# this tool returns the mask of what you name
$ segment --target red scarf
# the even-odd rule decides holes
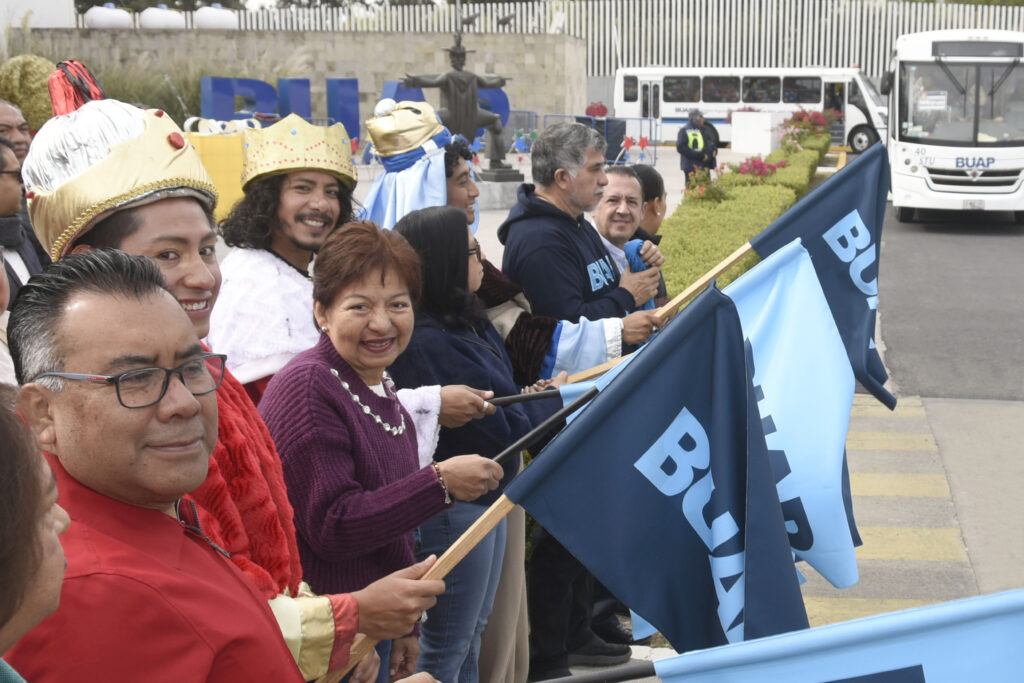
[[[217,394],[219,415],[217,444],[210,461],[208,476],[202,485],[188,496],[197,503],[201,526],[208,537],[230,553],[232,561],[249,577],[269,600],[287,589],[296,596],[302,576],[291,506],[287,496],[280,459],[267,429],[242,385],[228,372]]]

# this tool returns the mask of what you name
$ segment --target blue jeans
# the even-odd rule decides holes
[[[427,672],[445,683],[478,683],[478,658],[481,636],[491,611],[500,575],[506,540],[506,523],[503,519],[444,579],[446,588],[435,606],[428,611],[426,620],[421,626],[420,651],[417,670]],[[460,501],[452,508],[437,515],[421,525],[422,546],[420,553],[421,558],[433,554],[439,556],[486,511],[486,507]]]

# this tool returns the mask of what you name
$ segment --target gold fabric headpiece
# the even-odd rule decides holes
[[[276,175],[310,169],[325,172],[336,177],[350,189],[354,188],[357,182],[357,174],[352,162],[351,141],[343,125],[339,123],[329,126],[314,126],[296,114],[291,114],[271,126],[260,129],[247,129],[244,133],[244,166],[241,180],[243,189],[252,181]]]
[[[396,156],[417,149],[444,129],[432,106],[425,102],[401,101],[389,113],[367,120],[366,124],[369,135],[373,143],[376,153],[382,157]]]
[[[40,242],[55,261],[70,252],[78,239],[98,222],[116,211],[174,197],[195,197],[212,211],[217,201],[217,191],[194,148],[187,142],[175,122],[159,110],[145,110],[114,100],[106,99],[86,103],[76,111],[49,120],[35,136],[23,168],[31,222]]]

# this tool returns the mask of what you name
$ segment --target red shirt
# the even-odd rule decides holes
[[[18,642],[5,657],[22,676],[34,683],[82,681],[169,683],[196,682],[238,683],[254,681],[299,682],[303,681],[264,597],[230,560],[203,538],[163,512],[128,505],[99,494],[72,479],[54,458],[50,458],[59,489],[59,501],[72,518],[71,526],[61,539],[69,563],[58,610]],[[183,505],[182,518],[192,517],[188,504]]]

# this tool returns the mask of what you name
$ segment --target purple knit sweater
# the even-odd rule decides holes
[[[351,592],[414,562],[414,528],[445,508],[443,491],[431,467],[418,468],[416,440],[413,422],[396,398],[383,398],[372,392],[336,351],[328,336],[322,335],[317,345],[293,358],[270,382],[258,408],[270,431],[282,461],[289,498],[294,508],[299,550],[305,579],[320,594]],[[402,414],[407,428],[401,436],[391,436],[356,404],[330,371],[332,367],[373,412],[391,425],[400,425]]]

